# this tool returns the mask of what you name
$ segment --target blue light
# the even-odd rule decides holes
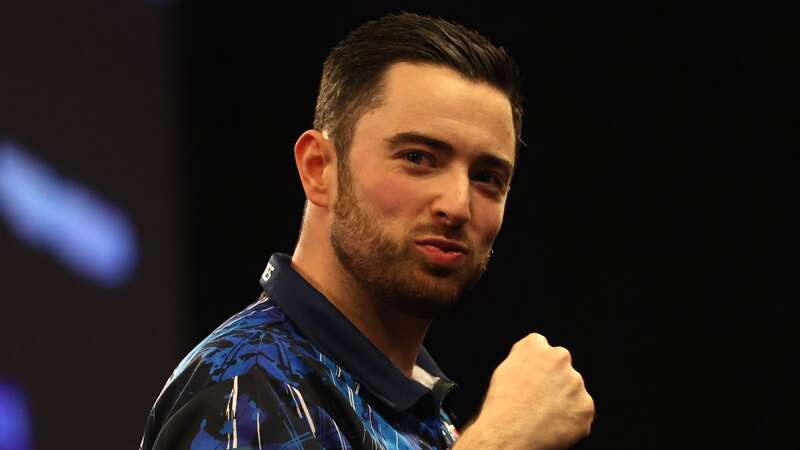
[[[31,447],[31,430],[29,414],[24,394],[18,387],[10,383],[0,380],[0,450],[29,450]]]
[[[123,212],[105,202],[84,186],[61,177],[43,163],[19,147],[7,142],[0,142],[0,216],[4,216],[19,238],[30,245],[50,252],[73,271],[105,286],[117,286],[128,280],[134,273],[138,257],[136,237],[132,226]]]

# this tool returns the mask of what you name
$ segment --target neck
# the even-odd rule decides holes
[[[305,229],[292,258],[292,266],[308,282],[325,296],[337,309],[401,371],[410,378],[419,352],[430,324],[431,320],[409,315],[390,306],[380,298],[376,298],[363,290],[350,274],[340,263],[329,243],[324,237],[313,238],[307,234]]]

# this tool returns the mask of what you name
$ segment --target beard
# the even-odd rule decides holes
[[[463,238],[463,229],[443,228],[434,224],[421,225],[409,231],[409,239],[400,241],[391,238],[380,225],[359,203],[354,192],[349,169],[346,165],[339,170],[338,199],[333,209],[333,219],[331,227],[331,243],[338,260],[360,287],[372,297],[392,308],[416,317],[432,319],[446,314],[458,305],[460,298],[476,284],[486,269],[491,253],[491,248],[481,252],[473,246],[464,263],[453,268],[438,266],[431,263],[420,253],[411,237],[418,237],[435,235],[466,242]]]

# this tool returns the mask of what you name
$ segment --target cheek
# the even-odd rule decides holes
[[[505,202],[499,204],[488,200],[483,199],[475,202],[475,206],[473,210],[473,224],[481,242],[487,246],[491,245],[499,232],[502,225],[504,212]]]
[[[383,172],[380,176],[368,175],[362,178],[363,189],[361,195],[365,207],[375,214],[375,219],[382,221],[391,226],[405,215],[410,215],[416,203],[415,199],[420,196],[420,189],[416,188],[413,183],[409,183],[408,179],[396,174]]]

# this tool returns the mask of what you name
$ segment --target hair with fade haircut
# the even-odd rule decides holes
[[[521,142],[523,102],[519,86],[519,68],[503,47],[497,47],[480,34],[461,25],[437,18],[403,12],[386,16],[365,23],[352,31],[331,50],[324,63],[314,118],[314,128],[328,135],[334,142],[340,166],[345,166],[357,120],[364,114],[382,104],[382,81],[387,68],[397,62],[424,63],[450,68],[473,82],[485,82],[502,92],[508,97],[511,104],[517,148]]]

